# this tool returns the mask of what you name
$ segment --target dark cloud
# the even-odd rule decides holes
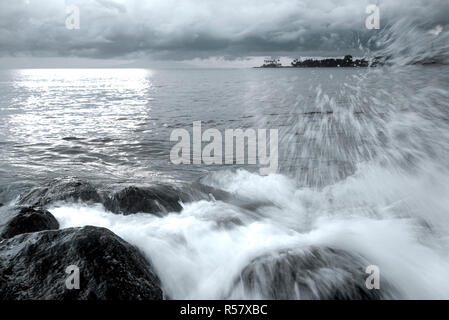
[[[372,1],[348,0],[223,0],[219,1],[203,0],[155,0],[151,1],[129,0],[98,0],[94,1],[74,0],[0,0],[0,56],[51,56],[107,59],[114,58],[133,58],[147,56],[158,59],[184,60],[197,58],[220,57],[232,58],[275,54],[289,56],[304,54],[327,55],[358,52],[360,44],[365,44],[374,31],[365,29],[365,7]],[[431,25],[437,23],[447,25],[448,18],[449,0],[385,0],[377,2],[381,9],[381,25],[386,26],[405,16],[415,17],[420,16]],[[65,26],[65,7],[72,4],[80,7],[80,30],[68,30]]]

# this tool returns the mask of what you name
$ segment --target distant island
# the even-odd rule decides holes
[[[291,66],[282,66],[282,65],[279,59],[268,59],[264,60],[264,64],[258,68],[306,68],[329,67],[363,67],[374,66],[378,63],[375,61],[370,64],[367,60],[363,59],[355,59],[354,61],[352,55],[347,55],[340,59],[331,58],[321,59],[307,59],[305,60],[295,59],[291,62]]]

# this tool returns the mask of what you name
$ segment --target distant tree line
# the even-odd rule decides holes
[[[308,59],[303,61],[296,59],[291,62],[292,67],[304,68],[309,67],[369,67],[369,62],[364,59],[359,59],[353,60],[353,57],[350,55],[346,55],[343,59],[339,59],[329,58],[320,60]]]

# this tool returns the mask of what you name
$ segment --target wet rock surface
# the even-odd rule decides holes
[[[368,289],[365,284],[366,278],[370,275],[364,272],[369,264],[359,256],[351,254],[343,250],[328,248],[313,247],[306,250],[285,250],[259,257],[255,259],[243,269],[234,285],[230,298],[238,298],[241,290],[246,293],[260,299],[280,299],[284,300],[297,299],[307,300],[312,299],[339,300],[353,299],[358,300],[376,300],[390,298],[393,289],[383,278],[382,285],[382,290]]]
[[[14,207],[0,214],[0,238],[11,238],[19,234],[28,233],[46,230],[55,230],[59,228],[59,223],[51,213],[43,209],[26,207]]]
[[[0,241],[0,298],[5,300],[16,299],[53,299],[60,300],[64,299],[77,300],[154,300],[163,298],[160,282],[151,265],[138,250],[107,229],[87,226],[83,228],[72,228],[54,231],[48,231],[19,235],[11,239]],[[66,272],[66,268],[72,265],[78,266],[80,275],[80,288],[69,290],[66,286],[66,279],[70,276]]]
[[[158,185],[153,187],[142,187],[129,186],[109,196],[106,196],[104,200],[104,207],[111,212],[124,214],[147,213],[162,214],[168,212],[178,212],[182,210],[181,201],[187,197],[178,190],[169,186],[162,185]]]
[[[52,181],[41,187],[37,187],[24,196],[19,201],[19,205],[38,206],[42,207],[58,201],[79,201],[99,203],[101,202],[101,198],[98,192],[94,186],[88,182],[79,179],[74,177],[65,177],[63,178],[59,178]]]
[[[99,190],[90,183],[86,181],[73,177],[65,177],[56,179],[40,187],[35,188],[20,198],[17,204],[25,206],[33,206],[46,207],[59,201],[93,203],[100,203],[104,205],[105,209],[114,213],[124,214],[147,213],[162,215],[168,212],[178,212],[182,210],[181,202],[190,200],[190,196],[178,188],[166,185],[157,185],[146,187],[128,186],[119,190]]]
[[[264,207],[277,206],[273,202],[267,201],[261,201],[248,199],[231,193],[224,190],[213,187],[201,182],[197,182],[193,184],[194,187],[205,195],[208,195],[209,200],[216,200],[221,201],[232,204],[243,209],[248,210],[249,214],[255,217],[259,215],[255,214],[257,210]]]

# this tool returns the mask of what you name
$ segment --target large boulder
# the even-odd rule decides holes
[[[52,181],[41,187],[37,187],[27,194],[19,199],[19,205],[34,206],[38,206],[43,207],[58,201],[78,201],[99,203],[101,202],[101,198],[98,192],[94,186],[87,182],[74,177],[64,177],[55,179]]]
[[[59,300],[63,299],[88,300],[154,300],[163,298],[160,282],[151,265],[138,250],[107,229],[87,226],[83,228],[73,228],[55,231],[48,231],[19,235],[11,239],[0,241],[0,298],[8,300],[23,299],[46,299]],[[68,289],[65,282],[69,276],[66,272],[66,268],[72,265],[79,267],[80,281],[80,289]]]
[[[43,186],[35,188],[20,198],[18,204],[24,206],[31,206],[46,207],[53,203],[60,201],[80,201],[90,203],[102,203],[106,209],[114,213],[124,214],[147,213],[157,214],[161,215],[168,212],[178,212],[182,210],[181,201],[188,201],[191,197],[174,187],[166,185],[156,185],[149,187],[145,187],[129,186],[118,191],[99,191],[90,183],[74,177],[65,177],[56,179]]]
[[[181,201],[186,199],[180,191],[172,187],[164,185],[158,185],[150,187],[143,187],[129,186],[109,196],[105,196],[104,203],[105,208],[110,211],[115,213],[126,214],[145,213],[162,214],[168,212],[178,212],[182,210]]]
[[[15,207],[3,212],[0,216],[0,238],[10,238],[19,234],[28,233],[46,230],[55,230],[59,228],[59,223],[51,213],[45,210],[39,208],[21,207]]]
[[[256,258],[245,267],[236,279],[228,298],[239,299],[243,298],[272,299],[288,300],[292,299],[313,300],[317,299],[332,300],[375,300],[387,298],[391,298],[394,290],[383,277],[381,289],[368,289],[365,284],[366,278],[370,275],[364,272],[369,264],[362,257],[338,249],[313,247],[306,249],[283,250]]]

